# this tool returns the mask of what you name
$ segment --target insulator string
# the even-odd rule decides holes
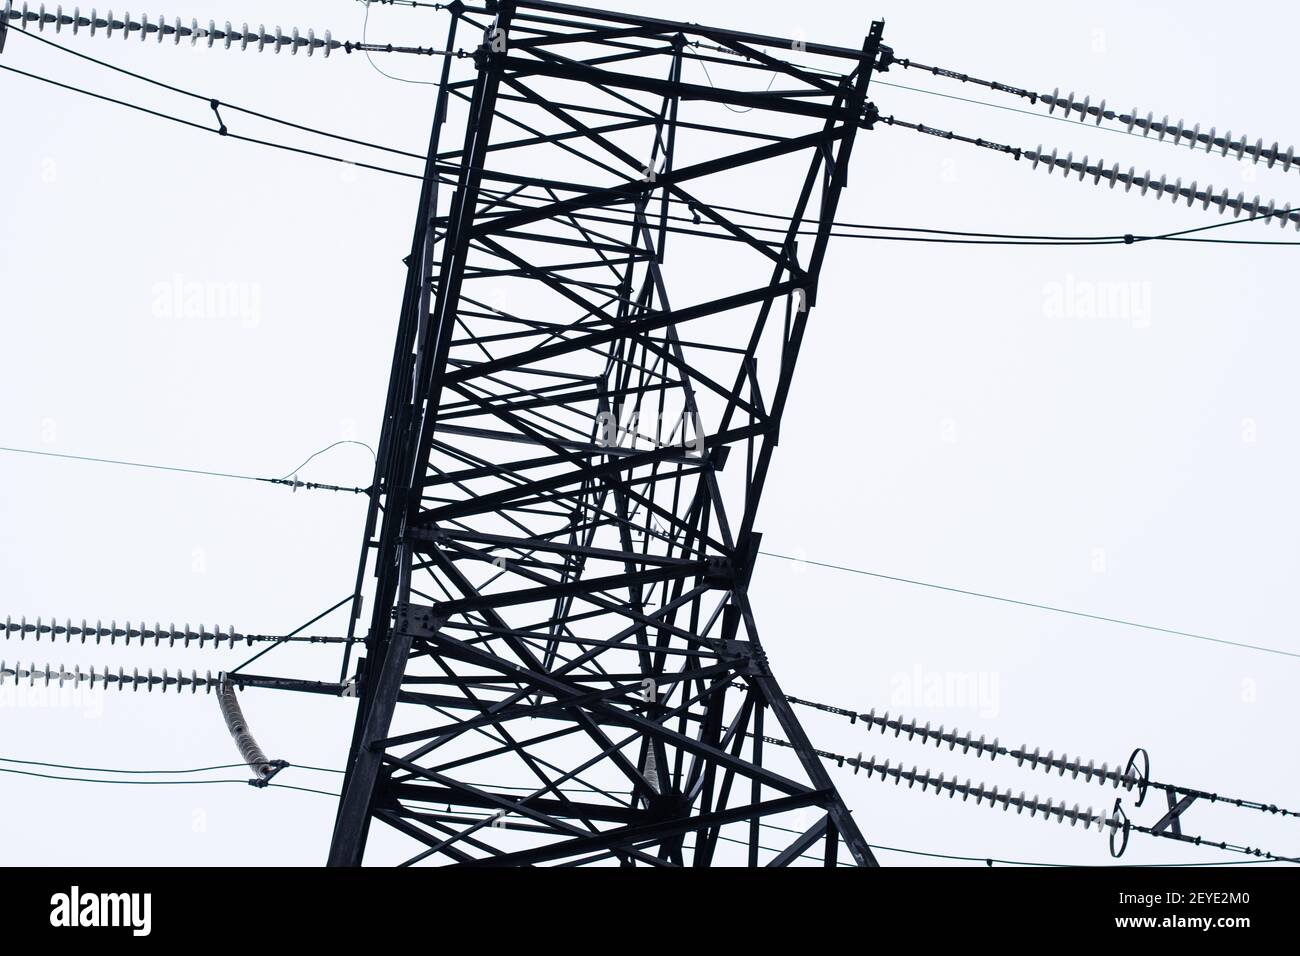
[[[1246,200],[1244,191],[1232,198],[1227,187],[1217,193],[1212,185],[1201,188],[1195,180],[1185,187],[1181,177],[1171,182],[1163,173],[1157,180],[1150,170],[1140,175],[1132,165],[1125,173],[1116,162],[1107,168],[1104,161],[1090,162],[1088,155],[1077,161],[1072,152],[1063,157],[1054,148],[1049,155],[1040,143],[1037,149],[1020,151],[1034,170],[1044,165],[1049,175],[1059,168],[1065,178],[1075,174],[1080,182],[1089,179],[1097,186],[1104,180],[1111,189],[1121,183],[1127,192],[1135,188],[1143,195],[1153,192],[1157,200],[1169,195],[1171,202],[1185,201],[1189,207],[1198,203],[1204,211],[1212,206],[1221,214],[1230,210],[1236,219],[1244,213],[1251,219],[1277,219],[1282,229],[1291,221],[1300,231],[1300,209],[1293,210],[1291,204],[1280,206],[1274,199],[1264,203],[1258,194],[1251,200]]]
[[[873,729],[878,727],[883,735],[892,730],[896,738],[905,735],[907,740],[927,744],[931,742],[937,747],[947,744],[950,752],[960,747],[963,754],[974,752],[976,758],[986,755],[993,761],[1002,756],[1015,759],[1018,767],[1027,764],[1032,769],[1040,769],[1049,774],[1055,770],[1062,777],[1068,772],[1072,780],[1082,776],[1085,782],[1108,783],[1129,790],[1142,783],[1142,777],[1131,763],[1122,771],[1118,765],[1113,769],[1104,761],[1099,767],[1093,759],[1084,763],[1081,758],[1070,759],[1064,752],[1057,756],[1053,750],[1043,754],[1040,748],[1029,749],[1027,745],[1016,748],[1006,748],[995,738],[989,742],[984,734],[978,738],[954,728],[932,728],[929,722],[922,725],[899,714],[891,718],[888,712],[878,717],[874,709],[867,713],[857,713],[846,709],[792,697],[786,697],[792,703],[847,717],[854,723],[861,721]]]
[[[187,38],[191,46],[197,46],[201,40],[209,49],[217,45],[228,50],[237,45],[240,50],[271,51],[277,54],[286,49],[294,56],[302,49],[309,58],[319,51],[327,59],[333,51],[342,49],[346,54],[354,51],[464,57],[469,54],[462,50],[449,51],[430,48],[336,40],[329,29],[319,36],[314,29],[301,30],[294,26],[286,34],[278,24],[272,32],[262,23],[253,31],[245,21],[237,29],[227,20],[220,26],[212,19],[204,27],[197,18],[191,18],[187,26],[179,16],[172,19],[160,15],[154,22],[146,15],[135,21],[128,12],[117,18],[110,9],[102,18],[96,8],[91,8],[88,16],[82,16],[80,7],[72,7],[72,14],[66,14],[61,3],[50,13],[43,2],[34,10],[25,2],[15,10],[12,0],[6,0],[3,16],[8,21],[15,21],[18,29],[28,31],[31,24],[41,33],[49,27],[56,33],[86,34],[111,39],[119,36],[124,40],[155,41],[160,44],[169,37],[175,46]]]
[[[182,669],[172,674],[165,668],[157,675],[150,667],[142,674],[138,668],[119,667],[115,672],[107,666],[98,672],[93,666],[84,672],[79,665],[70,670],[61,665],[55,668],[48,665],[8,663],[0,659],[0,687],[11,677],[17,685],[35,686],[38,682],[44,687],[69,685],[76,690],[84,684],[91,689],[98,687],[137,691],[141,690],[165,692],[169,690],[197,692],[200,687],[209,694],[220,684],[221,678],[208,670],[204,676],[192,669],[187,676]]]
[[[1037,794],[1028,798],[1023,790],[1016,794],[1009,789],[989,788],[982,782],[975,784],[968,778],[962,782],[958,777],[946,778],[942,773],[935,775],[914,765],[909,769],[901,764],[892,766],[889,760],[878,762],[875,757],[852,756],[814,749],[815,754],[840,766],[853,767],[855,775],[861,771],[886,783],[892,778],[896,786],[906,781],[909,790],[919,785],[923,793],[932,790],[937,797],[946,793],[951,799],[959,795],[965,803],[973,797],[977,806],[986,803],[991,808],[1000,806],[1005,812],[1014,807],[1018,816],[1027,810],[1031,818],[1041,814],[1044,819],[1077,826],[1082,823],[1085,829],[1093,827],[1103,832],[1109,832],[1112,856],[1122,856],[1131,832],[1207,846],[1279,862],[1300,862],[1300,858],[1277,855],[1265,850],[1190,836],[1133,824],[1123,812],[1117,799],[1112,814],[1096,813],[1091,806],[1081,811],[1078,804],[1054,803],[1051,798],[1041,799]],[[769,744],[795,750],[794,745],[779,738],[762,735],[761,740]]]
[[[1073,151],[1062,157],[1056,148],[1049,155],[1041,144],[1035,149],[1024,149],[901,120],[893,116],[868,115],[863,123],[881,122],[937,137],[966,143],[1010,155],[1015,160],[1027,159],[1033,168],[1045,167],[1049,175],[1059,167],[1065,179],[1076,174],[1080,181],[1090,179],[1095,186],[1104,180],[1112,190],[1117,183],[1124,185],[1126,193],[1136,187],[1142,196],[1152,191],[1157,200],[1168,194],[1172,203],[1185,200],[1188,206],[1200,203],[1203,210],[1215,207],[1221,214],[1231,210],[1235,219],[1246,213],[1246,221],[1276,218],[1283,229],[1291,222],[1300,232],[1300,209],[1293,209],[1291,204],[1281,205],[1275,201],[1263,202],[1260,194],[1247,201],[1243,191],[1232,198],[1227,188],[1216,194],[1213,186],[1200,187],[1196,180],[1185,186],[1181,177],[1171,182],[1166,174],[1157,180],[1150,170],[1140,176],[1132,165],[1125,173],[1116,162],[1108,168],[1102,160],[1092,164],[1088,156],[1075,160]],[[1146,240],[1130,234],[1123,237],[1126,244]]]
[[[1082,776],[1085,782],[1094,781],[1130,791],[1137,787],[1140,801],[1147,789],[1155,789],[1183,796],[1192,795],[1200,799],[1282,816],[1300,817],[1300,812],[1277,806],[1174,785],[1149,779],[1148,759],[1144,750],[1135,750],[1121,770],[1118,764],[1111,770],[1106,762],[1098,766],[1094,760],[1071,759],[1064,753],[1057,757],[1053,751],[1043,754],[1040,748],[1029,749],[1027,744],[1014,749],[1001,745],[996,737],[989,742],[983,734],[977,739],[971,734],[954,728],[946,729],[942,726],[932,730],[930,723],[922,725],[901,715],[891,717],[887,712],[878,717],[874,709],[867,713],[860,713],[843,707],[787,696],[786,700],[793,704],[848,718],[851,723],[862,722],[872,729],[879,727],[883,735],[892,730],[896,738],[905,734],[908,741],[918,740],[922,745],[933,741],[937,748],[946,743],[950,752],[959,747],[964,755],[973,751],[976,758],[987,754],[991,761],[1003,756],[1015,759],[1018,767],[1027,765],[1032,769],[1040,769],[1049,774],[1055,770],[1062,777],[1068,772],[1072,780]]]
[[[1028,798],[1023,791],[1015,795],[1010,789],[999,791],[998,787],[987,788],[983,782],[974,785],[968,777],[964,782],[955,777],[946,780],[944,774],[933,775],[930,770],[920,770],[914,765],[908,770],[901,765],[891,766],[888,759],[878,764],[873,756],[864,760],[860,757],[847,760],[856,772],[865,771],[868,777],[878,776],[883,783],[892,778],[897,786],[906,780],[909,790],[918,785],[923,793],[931,789],[938,797],[946,793],[951,799],[960,795],[964,803],[973,797],[977,806],[986,803],[991,808],[1000,806],[1005,811],[1015,808],[1018,815],[1027,811],[1032,819],[1041,814],[1043,819],[1076,826],[1082,824],[1085,829],[1095,827],[1100,831],[1122,827],[1122,820],[1094,812],[1092,806],[1080,811],[1079,805],[1068,806],[1064,801],[1055,803],[1049,798],[1041,800],[1037,794]]]
[[[265,781],[275,774],[276,770],[275,762],[271,761],[257,743],[250,731],[240,706],[234,683],[223,673],[219,679],[217,690],[218,703],[225,723],[243,760],[261,781]]]
[[[1284,172],[1300,164],[1294,146],[1282,147],[1276,140],[1266,147],[1264,139],[1258,138],[1252,143],[1247,135],[1235,135],[1229,130],[1220,135],[1215,125],[1204,131],[1200,123],[1189,125],[1181,118],[1172,123],[1168,113],[1157,120],[1153,111],[1147,111],[1144,116],[1135,105],[1126,113],[1109,108],[1104,98],[1094,104],[1090,95],[1077,100],[1074,90],[1062,97],[1059,86],[1050,93],[1039,93],[943,68],[921,64],[906,58],[890,58],[888,63],[922,71],[943,78],[971,84],[1026,99],[1034,105],[1046,105],[1048,115],[1055,115],[1058,109],[1064,117],[1100,126],[1103,121],[1121,126],[1129,133],[1140,131],[1144,138],[1155,134],[1157,140],[1240,160],[1250,159],[1255,165],[1263,161],[1269,169],[1280,163]]]
[[[1255,164],[1264,161],[1269,169],[1280,163],[1284,171],[1289,171],[1296,162],[1295,148],[1290,145],[1283,151],[1276,140],[1267,148],[1262,138],[1252,144],[1246,136],[1234,137],[1231,129],[1220,136],[1215,126],[1204,132],[1199,122],[1189,127],[1181,117],[1173,124],[1167,114],[1157,121],[1150,110],[1142,117],[1135,106],[1127,113],[1121,113],[1107,108],[1105,99],[1094,105],[1088,96],[1077,102],[1073,91],[1063,98],[1058,87],[1052,94],[1039,94],[1039,100],[1048,106],[1049,116],[1060,108],[1066,117],[1073,118],[1076,111],[1081,122],[1092,120],[1096,126],[1105,121],[1123,125],[1127,133],[1140,130],[1144,138],[1156,134],[1158,141],[1168,140],[1177,145],[1184,145],[1193,150],[1202,149],[1207,153],[1218,152],[1220,156],[1232,156],[1239,160],[1250,159]]]
[[[64,643],[121,645],[183,647],[214,648],[285,641],[314,644],[335,644],[345,642],[345,638],[337,636],[282,636],[237,633],[232,626],[223,631],[219,625],[209,629],[201,625],[194,631],[187,622],[182,629],[172,624],[164,626],[156,622],[151,629],[143,622],[118,624],[115,620],[104,626],[101,620],[89,625],[84,618],[78,626],[69,619],[60,624],[57,619],[38,618],[30,623],[24,615],[17,620],[8,615],[4,622],[2,636],[10,640],[57,641],[62,638]]]

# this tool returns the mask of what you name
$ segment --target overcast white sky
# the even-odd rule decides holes
[[[1021,249],[844,240],[831,246],[759,524],[765,550],[1297,652],[1297,346],[1293,283],[1296,249],[1178,243]],[[418,183],[212,136],[1,72],[0,445],[275,477],[337,439],[376,440]],[[1112,764],[1146,746],[1157,780],[1294,806],[1297,660],[768,559],[753,579],[761,634],[787,692],[865,710],[873,707]],[[0,454],[0,614],[233,625],[244,632],[284,633],[351,592],[364,508],[360,497]],[[603,6],[857,46],[875,16],[898,54],[1049,93],[1054,87],[1286,144],[1296,140],[1290,58],[1259,54],[1261,37],[1295,34],[1300,10],[1274,1],[1223,14],[1217,3],[974,4],[955,2],[713,2],[606,0]],[[335,805],[320,795],[234,786],[96,786],[0,774],[6,863],[320,864]],[[1054,234],[1156,233],[1217,221],[1218,216],[1043,175],[998,154],[884,127],[861,136],[840,219],[878,224]],[[431,117],[433,88],[382,78],[359,55],[322,60],[77,37],[68,46],[222,100],[365,139],[421,151]],[[59,699],[6,691],[0,697],[0,757],[102,767],[176,769],[237,761],[213,697],[112,694]],[[1106,864],[1105,838],[834,773],[869,842],[887,847],[1040,862]],[[1296,171],[1269,170],[1105,131],[874,84],[883,113],[1030,148],[1041,144],[1284,201],[1300,201]],[[296,763],[341,767],[351,730],[352,702],[249,690],[243,708],[266,751]],[[801,712],[819,748],[886,756],[1071,802],[1109,807],[1112,790],[873,737],[843,720]],[[11,36],[0,62],[211,125],[206,107]],[[167,16],[263,21],[359,40],[364,7],[349,0],[168,2]],[[43,663],[224,670],[247,653],[63,647],[9,641],[0,657]],[[1185,821],[1188,831],[1294,854],[1300,840],[1289,821],[1198,805]],[[445,14],[376,6],[369,39],[438,45]],[[311,463],[305,479],[367,485],[370,455],[346,445]],[[1136,837],[1123,863],[1231,861],[1214,851]],[[338,657],[316,650],[277,649],[265,671],[333,680]],[[336,145],[225,112],[231,130],[335,153]],[[1016,106],[1020,102],[900,69],[882,80]],[[191,315],[174,290],[232,288],[237,308]],[[387,71],[428,80],[433,61],[386,57]],[[1297,234],[1248,223],[1211,236],[1289,239]],[[337,790],[337,776],[288,770],[281,781]],[[972,699],[928,689],[961,682],[981,690]],[[887,864],[941,861],[880,851]],[[312,630],[339,634],[342,615]]]

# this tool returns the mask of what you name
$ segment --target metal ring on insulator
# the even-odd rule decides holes
[[[1121,800],[1117,798],[1112,813],[1111,832],[1109,836],[1109,849],[1113,858],[1118,858],[1122,856],[1128,845],[1131,824],[1122,806]],[[1116,844],[1117,836],[1122,836],[1117,849]]]
[[[1147,794],[1150,772],[1150,760],[1148,752],[1143,748],[1138,747],[1134,750],[1127,763],[1124,774],[1126,781],[1125,789],[1131,791],[1136,784],[1137,790],[1137,796],[1135,806],[1141,806]]]

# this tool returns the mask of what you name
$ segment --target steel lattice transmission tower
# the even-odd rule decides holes
[[[385,824],[384,852],[402,862],[713,864],[724,845],[734,861],[787,863],[806,854],[833,865],[841,843],[859,865],[876,862],[769,670],[746,592],[759,542],[754,523],[855,138],[874,112],[865,95],[882,50],[879,22],[858,50],[521,0],[476,8],[453,3],[452,50],[458,29],[482,31],[473,80],[451,82],[446,59],[411,255],[361,570],[377,577],[364,658],[358,666],[359,713],[328,861],[340,866],[378,859],[373,822]],[[748,197],[781,214],[758,227],[737,225],[723,204]],[[463,144],[449,149],[439,135],[454,99],[468,104]],[[817,70],[759,50],[792,49]],[[784,848],[774,861],[759,855],[760,838]],[[760,825],[776,821],[803,834],[795,839]],[[774,754],[764,737],[793,745]]]

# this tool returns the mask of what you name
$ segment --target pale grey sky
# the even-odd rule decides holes
[[[759,524],[767,550],[1300,653],[1296,610],[1298,441],[1293,248],[1160,243],[1023,249],[842,240],[831,246]],[[4,72],[0,269],[0,444],[274,477],[338,438],[376,439],[409,240],[417,183],[215,137]],[[753,579],[759,627],[787,692],[865,710],[873,707],[1112,764],[1144,745],[1158,780],[1292,806],[1300,777],[1294,744],[1296,660],[768,559]],[[295,627],[352,590],[364,501],[239,482],[0,455],[0,614],[215,624],[274,634]],[[656,2],[652,13],[856,46],[876,16],[898,54],[1045,92],[1056,87],[1266,140],[1296,141],[1288,58],[1258,53],[1261,37],[1294,33],[1300,12],[1276,1],[1233,12],[1211,2],[1067,5],[912,2]],[[321,864],[334,808],[325,796],[238,786],[96,786],[0,774],[6,807],[0,832],[8,863]],[[884,127],[861,135],[840,219],[890,225],[1057,234],[1155,233],[1219,221],[1217,215],[1044,175],[999,154]],[[328,130],[420,151],[427,138],[433,90],[380,77],[359,55],[317,59],[79,38],[66,45],[201,93]],[[115,693],[60,700],[12,693],[0,698],[1,757],[120,768],[198,767],[238,760],[212,697]],[[1108,131],[877,85],[872,98],[886,114],[1025,147],[1047,146],[1287,201],[1300,201],[1296,176]],[[1046,862],[1108,863],[1103,836],[926,796],[833,771],[869,842],[923,851]],[[1109,807],[1113,791],[884,739],[839,719],[801,712],[814,743],[829,751],[876,754],[1072,802]],[[341,767],[351,730],[352,702],[247,690],[243,708],[266,751],[294,762]],[[0,62],[209,124],[204,106],[13,37]],[[364,8],[356,2],[167,2],[166,15],[282,23],[359,39]],[[131,650],[8,642],[5,661],[221,670],[242,661],[241,652]],[[1185,826],[1206,836],[1296,853],[1293,826],[1259,814],[1197,806]],[[377,6],[370,39],[435,45],[446,29],[443,13]],[[303,470],[308,480],[366,485],[372,466],[364,450],[344,445]],[[1230,855],[1135,837],[1124,863],[1231,861]],[[338,657],[315,650],[277,649],[266,669],[329,680]],[[231,130],[368,159],[364,154],[226,112]],[[880,79],[1017,107],[1021,102],[901,69]],[[432,61],[388,57],[386,71],[428,80]],[[1297,235],[1249,223],[1210,235],[1278,239]],[[335,775],[288,771],[282,782],[337,790]],[[232,293],[224,306],[187,307],[193,286]],[[605,0],[606,8],[645,9],[641,0]],[[927,861],[882,850],[888,864]],[[312,630],[338,634],[341,616]]]

